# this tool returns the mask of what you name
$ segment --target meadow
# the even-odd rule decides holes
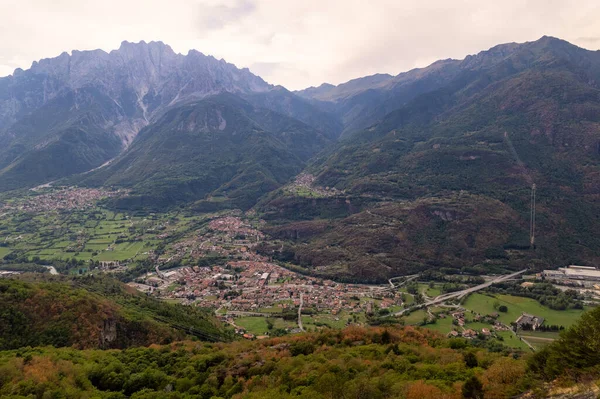
[[[13,214],[0,220],[0,242],[4,242],[6,246],[0,248],[0,259],[10,254],[23,260],[31,261],[35,259],[44,260],[68,260],[133,262],[148,258],[148,252],[156,248],[159,243],[164,242],[164,237],[182,235],[190,231],[201,218],[185,217],[177,212],[139,216],[117,213],[101,208],[91,208],[86,210],[60,211],[52,211],[34,214],[20,213]]]
[[[558,310],[554,310],[540,304],[536,300],[529,298],[506,295],[498,295],[492,296],[476,293],[469,296],[463,305],[466,309],[485,315],[497,312],[499,313],[499,320],[508,325],[513,322],[523,313],[528,313],[544,318],[547,325],[561,325],[565,327],[569,327],[576,322],[584,311],[578,309]],[[507,306],[507,312],[499,312],[493,307],[495,303]]]

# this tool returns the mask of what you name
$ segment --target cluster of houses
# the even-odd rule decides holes
[[[462,331],[454,330],[447,334],[450,337],[456,337],[473,338],[482,336],[487,337],[491,336],[496,331],[537,330],[544,322],[544,318],[526,313],[522,313],[513,324],[512,328],[503,323],[498,320],[499,314],[495,312],[487,315],[474,314],[472,321],[486,323],[490,324],[491,328],[483,328],[479,331],[473,329],[465,328],[465,323],[468,327],[468,322],[465,318],[465,312],[462,310],[451,313],[453,323],[462,329]]]
[[[510,327],[499,321],[499,314],[495,312],[486,315],[482,315],[477,313],[473,314],[472,319],[473,322],[486,323],[490,325],[490,328],[481,328],[479,331],[465,327],[470,322],[466,319],[464,310],[458,310],[450,314],[453,319],[453,324],[462,329],[463,330],[454,330],[447,334],[450,337],[462,337],[470,339],[482,336],[485,337],[491,337],[494,331],[506,331],[510,330]]]
[[[21,202],[16,202],[5,206],[6,210],[14,209],[26,212],[43,212],[70,209],[84,209],[94,205],[101,199],[110,197],[121,196],[127,192],[124,190],[110,190],[91,188],[82,188],[70,187],[64,189],[56,190],[27,199]]]

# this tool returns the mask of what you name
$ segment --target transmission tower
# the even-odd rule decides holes
[[[535,182],[532,186],[531,193],[531,198],[530,221],[530,248],[535,248],[535,236],[536,202],[536,187]]]

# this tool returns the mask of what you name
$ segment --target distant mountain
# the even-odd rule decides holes
[[[331,276],[380,280],[392,275],[432,268],[445,268],[460,272],[465,268],[549,266],[556,262],[599,263],[600,189],[600,52],[585,50],[558,39],[545,37],[533,42],[503,44],[461,60],[441,60],[429,66],[392,76],[383,74],[356,79],[337,86],[326,84],[294,93],[268,84],[245,70],[193,51],[186,56],[176,54],[164,43],[125,43],[115,52],[78,52],[33,64],[31,69],[0,80],[0,191],[31,186],[62,178],[61,183],[129,187],[131,195],[111,204],[120,208],[162,209],[188,204],[198,211],[256,207],[271,224],[267,229],[286,244],[264,249],[265,253],[301,264],[309,271]],[[529,249],[529,199],[534,182],[538,192],[537,248]],[[301,171],[308,178],[290,184]]]
[[[186,56],[176,53],[168,46],[160,42],[123,43],[119,49],[107,53],[101,50],[64,53],[58,57],[35,62],[27,72],[19,69],[11,76],[0,78],[0,191],[41,184],[100,166],[127,148],[142,128],[152,123],[172,107],[224,92],[246,95],[249,101],[298,119],[321,130],[327,137],[336,138],[342,127],[333,117],[315,108],[306,101],[282,88],[276,88],[244,69],[192,50]]]
[[[427,67],[414,69],[394,76],[386,74],[380,74],[359,78],[336,86],[328,84],[324,84],[316,88],[310,88],[295,92],[300,96],[310,101],[316,106],[333,114],[340,118],[346,136],[379,122],[389,113],[407,104],[414,99],[423,94],[443,88],[461,76],[491,68],[524,46],[516,43],[510,43],[496,46],[490,49],[471,56],[467,56],[464,60],[456,60],[450,59],[437,61]],[[507,68],[527,68],[527,64],[515,65],[506,65]]]
[[[280,226],[273,233],[290,241],[288,255],[321,272],[362,276],[360,265],[369,265],[370,275],[382,277],[429,267],[469,267],[492,260],[516,267],[526,264],[550,267],[557,263],[597,264],[600,260],[600,239],[596,233],[600,225],[600,53],[582,49],[561,40],[545,37],[536,42],[502,45],[459,62],[448,62],[442,67],[447,84],[417,96],[370,127],[341,140],[335,147],[314,159],[308,171],[316,176],[315,185],[336,188],[346,200],[346,216],[370,205],[370,212],[334,221],[324,230],[319,220]],[[261,206],[273,219],[292,214],[280,209],[302,208],[305,198],[292,198],[288,192],[283,191]],[[530,189],[535,182],[537,189],[537,238],[535,250],[528,250]],[[339,209],[341,197],[318,199],[320,209]],[[348,260],[344,267],[335,261],[341,257]],[[431,83],[431,70],[421,78]],[[333,232],[346,231],[342,238]]]
[[[456,77],[460,70],[460,61],[454,60],[446,60],[437,62],[426,68],[416,69],[395,76],[380,74],[359,78],[337,86],[324,84],[317,88],[309,88],[295,93],[308,100],[317,107],[337,116],[343,125],[344,136],[368,127],[377,122],[387,114],[402,106],[419,95],[439,88],[446,84]]]
[[[303,169],[307,160],[332,142],[320,132],[299,121],[265,108],[256,107],[236,95],[225,93],[170,109],[154,123],[142,130],[128,150],[107,166],[83,176],[78,182],[84,184],[117,186],[133,188],[132,194],[117,205],[121,207],[147,207],[161,209],[185,202],[205,200],[204,205],[211,209],[215,207],[240,207],[246,209],[254,205],[260,196],[279,187]]]
[[[269,91],[242,95],[246,100],[257,106],[275,111],[298,120],[318,130],[330,139],[335,140],[339,137],[343,129],[343,125],[340,119],[333,113],[329,110],[321,108],[280,86],[278,86]]]
[[[5,129],[25,115],[66,92],[91,86],[117,103],[127,117],[149,121],[156,110],[183,100],[203,97],[224,91],[242,93],[267,91],[272,87],[246,69],[238,69],[233,65],[192,50],[185,56],[174,52],[169,46],[159,42],[142,43],[123,42],[118,50],[107,53],[101,50],[85,51],[73,51],[71,55],[64,53],[58,57],[34,62],[29,71],[18,70],[11,76],[0,79],[0,127]]]

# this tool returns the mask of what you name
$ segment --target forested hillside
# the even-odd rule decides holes
[[[312,199],[283,189],[260,205],[273,223],[284,224],[272,229],[276,236],[288,235],[292,258],[316,269],[337,271],[336,256],[369,264],[383,276],[416,269],[410,266],[417,259],[418,267],[474,265],[499,257],[544,267],[560,264],[593,264],[599,262],[600,242],[596,232],[600,227],[600,102],[600,54],[582,49],[557,39],[545,37],[537,41],[518,45],[503,45],[461,62],[461,72],[440,88],[418,96],[367,129],[356,133],[314,159],[307,171],[315,176],[314,187],[334,187],[339,195]],[[308,213],[277,212],[277,208],[292,209],[303,203],[315,216],[341,206],[343,210],[327,229],[320,229],[322,221],[305,222],[300,229],[295,220],[315,218]],[[529,249],[530,196],[533,184],[537,187],[536,247]],[[354,250],[364,237],[376,237],[379,241],[366,240],[361,250]],[[360,269],[344,271],[361,278]],[[333,231],[346,231],[344,238],[336,237]],[[308,232],[297,236],[289,233],[297,230]],[[394,229],[394,220],[404,221]],[[415,245],[421,253],[414,257]],[[374,216],[386,214],[387,219]]]
[[[440,399],[445,398],[498,399],[516,397],[543,398],[592,398],[599,388],[595,383],[600,375],[596,333],[600,328],[600,308],[587,313],[580,322],[562,334],[560,339],[535,355],[498,348],[494,353],[474,346],[477,340],[448,339],[431,330],[409,327],[365,328],[353,327],[258,341],[239,341],[231,343],[204,343],[185,341],[162,346],[111,351],[40,348],[25,348],[0,353],[0,396],[8,398],[32,397],[39,398],[52,397],[77,398],[88,397],[111,398],[235,398],[370,398]]]
[[[208,311],[195,308],[169,304],[142,294],[113,279],[93,276],[69,279],[65,277],[47,277],[43,275],[26,275],[21,279],[0,279],[0,346],[0,350],[49,345],[58,347],[91,348],[126,348],[132,346],[143,346],[155,343],[167,343],[185,338],[188,334],[210,340],[226,340],[223,329]]]
[[[179,204],[202,200],[208,210],[229,207],[247,209],[254,205],[260,196],[280,186],[302,170],[306,161],[331,142],[322,133],[299,121],[264,108],[257,108],[237,96],[225,93],[172,109],[155,123],[142,131],[129,150],[110,165],[74,180],[83,184],[114,186],[132,188],[131,195],[120,200],[115,206],[121,208],[169,209]]]
[[[472,347],[459,340],[449,341],[430,331],[413,329],[351,328],[341,331],[327,330],[319,333],[253,342],[237,342],[230,344],[178,343],[163,347],[140,348],[121,351],[76,351],[69,349],[25,349],[0,355],[0,393],[8,398],[24,395],[61,394],[65,397],[142,398],[338,398],[432,398],[472,398],[505,398],[526,389],[524,361],[507,353],[492,353]]]

